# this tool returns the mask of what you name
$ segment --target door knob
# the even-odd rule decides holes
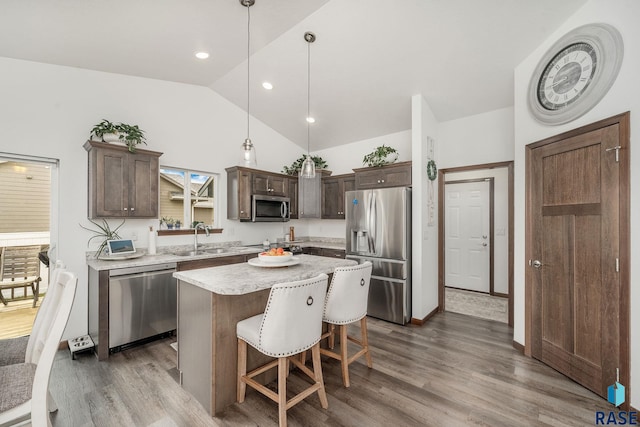
[[[543,265],[539,260],[535,260],[532,262],[532,266],[537,269],[541,268],[542,264]]]

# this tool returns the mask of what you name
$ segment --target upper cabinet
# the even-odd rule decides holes
[[[355,173],[355,185],[357,190],[366,189],[409,186],[411,185],[411,161],[392,164],[380,167],[372,167],[353,169]]]
[[[231,167],[225,169],[227,173],[227,219],[246,220],[251,220],[251,203],[252,181],[252,174],[251,169],[240,167]]]
[[[224,169],[227,173],[227,219],[247,221],[252,219],[251,207],[252,195],[262,195],[286,197],[290,197],[290,182],[292,178],[286,175],[268,172],[260,170],[238,166],[235,166]],[[289,207],[292,211],[291,216],[293,219],[293,207]]]
[[[289,187],[290,209],[290,219],[298,219],[299,217],[298,197],[299,187],[298,177],[289,177]]]
[[[88,214],[90,218],[158,218],[158,208],[159,158],[163,153],[139,149],[134,153],[129,152],[126,146],[116,145],[92,141],[87,141],[83,146],[88,152]]]
[[[288,187],[289,179],[286,175],[275,174],[259,171],[261,172],[256,171],[252,173],[253,193],[254,194],[276,196],[289,197],[289,192]]]
[[[347,174],[328,177],[322,179],[322,219],[345,219],[345,191],[355,190],[355,174]]]

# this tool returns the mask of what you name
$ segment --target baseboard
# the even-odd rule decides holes
[[[519,343],[514,340],[513,342],[512,340],[512,345],[514,349],[518,350],[520,353],[524,354],[525,348],[522,344]]]
[[[428,314],[422,319],[411,318],[410,324],[414,325],[421,326],[425,323],[439,311],[439,306],[433,310],[433,311]]]

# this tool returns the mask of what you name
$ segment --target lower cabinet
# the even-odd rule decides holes
[[[321,256],[344,259],[346,256],[346,250],[312,247],[304,247],[302,253],[312,255]]]

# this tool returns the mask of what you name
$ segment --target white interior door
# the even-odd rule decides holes
[[[479,181],[475,182],[445,183],[445,286],[490,293],[490,247],[491,243],[490,228],[490,181]]]

